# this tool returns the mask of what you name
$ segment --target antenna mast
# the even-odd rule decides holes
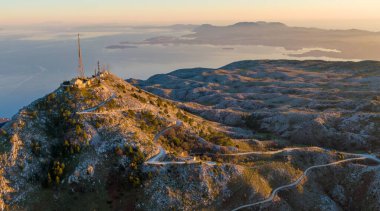
[[[82,55],[80,43],[80,36],[78,32],[78,73],[80,78],[84,78],[85,76],[84,72],[84,68],[82,60]]]

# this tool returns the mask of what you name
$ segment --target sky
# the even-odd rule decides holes
[[[140,25],[145,24],[202,23],[225,24],[243,21],[278,21],[297,25],[330,28],[362,28],[380,31],[380,0],[374,0],[190,0],[67,0],[0,0],[0,24],[5,25],[47,23],[75,23],[79,24],[90,23],[116,23]]]

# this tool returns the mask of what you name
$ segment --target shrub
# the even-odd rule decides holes
[[[76,129],[75,129],[77,137],[78,136],[80,136],[83,132],[83,131],[80,125],[78,125],[80,124],[76,125]]]
[[[260,130],[261,128],[260,119],[261,121],[261,119],[253,115],[246,115],[248,116],[244,116],[243,119],[245,123],[246,126],[251,129],[256,130]]]
[[[210,142],[214,143],[218,145],[225,146],[234,146],[234,144],[231,138],[224,133],[217,131],[214,130],[208,127],[209,133],[205,133],[202,129],[200,132],[200,136],[204,138],[206,140]]]
[[[33,154],[35,154],[37,157],[40,153],[41,148],[40,143],[35,140],[32,140],[31,147]]]
[[[4,129],[0,129],[0,136],[6,136],[7,134],[7,133]]]
[[[107,107],[111,109],[117,108],[118,107],[117,103],[115,99],[110,100],[107,104]]]
[[[120,84],[116,84],[116,86],[120,91],[124,91],[126,88],[124,85]]]
[[[30,112],[29,115],[31,118],[35,119],[37,116],[37,111],[32,111],[34,112]]]
[[[159,97],[156,101],[156,105],[159,107],[161,107],[162,103],[161,97],[160,99]]]
[[[123,155],[123,152],[121,148],[117,146],[115,149],[115,154],[120,156]]]
[[[123,148],[118,146],[115,149],[115,153],[119,156],[124,155],[128,157],[129,159],[129,167],[127,170],[127,174],[126,176],[128,183],[134,187],[138,187],[144,179],[148,178],[148,175],[144,174],[142,170],[142,164],[144,163],[145,159],[145,155],[137,148],[133,148],[132,146],[126,145]]]
[[[177,146],[180,146],[181,142],[182,142],[179,138],[175,137],[172,138],[173,143]]]
[[[65,140],[63,146],[64,153],[62,154],[66,155],[70,155],[75,153],[79,153],[81,149],[80,145],[79,144],[72,141]]]
[[[133,93],[131,96],[137,99],[141,102],[143,103],[147,103],[147,101],[144,97],[140,97],[142,96],[135,94],[137,93]]]
[[[128,115],[131,117],[133,117],[137,114],[132,110],[128,110]]]
[[[186,152],[193,151],[199,148],[198,144],[197,137],[191,134],[187,134],[183,129],[178,129],[174,130],[170,130],[160,138],[160,141],[164,147],[170,151],[179,152],[184,151]]]
[[[48,185],[51,185],[52,183],[52,178],[56,179],[54,180],[56,185],[59,185],[62,177],[64,173],[65,165],[64,163],[60,163],[59,161],[55,161],[49,171],[47,177],[47,181]]]
[[[48,103],[53,101],[54,99],[55,101],[56,95],[55,93],[52,93],[48,95],[47,98]]]

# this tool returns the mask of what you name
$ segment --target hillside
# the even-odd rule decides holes
[[[74,205],[85,209],[104,208],[111,208],[118,209],[124,206],[137,206],[134,198],[141,197],[141,185],[148,181],[153,184],[160,185],[160,181],[150,181],[154,175],[164,174],[160,168],[149,170],[149,165],[142,168],[144,161],[157,155],[160,150],[159,144],[154,142],[154,136],[163,129],[176,126],[176,131],[194,142],[183,149],[166,143],[167,138],[162,140],[169,157],[171,148],[176,147],[177,151],[171,156],[177,160],[186,160],[188,157],[181,157],[180,154],[188,154],[186,150],[196,149],[198,133],[211,141],[218,137],[224,137],[229,140],[223,133],[219,132],[216,124],[208,123],[177,108],[175,104],[145,92],[108,73],[104,73],[99,76],[83,80],[78,79],[71,82],[65,82],[54,92],[34,102],[20,111],[1,131],[0,150],[1,155],[0,160],[1,168],[0,177],[1,185],[0,199],[1,205],[13,209],[27,207],[34,209],[40,209],[44,208],[57,209],[63,205],[76,209]],[[200,162],[193,162],[198,167],[193,170],[188,167],[179,169],[185,174],[198,174],[202,172],[204,179],[210,177],[209,171],[231,172],[237,170],[223,166],[205,167],[210,165]],[[204,190],[197,190],[197,194],[204,191],[220,191],[223,180],[229,179],[223,176],[218,178],[220,183]],[[125,200],[117,200],[124,194],[130,196]],[[214,149],[228,151],[228,146]],[[200,188],[203,180],[196,180],[200,185],[194,188]],[[195,189],[189,188],[190,194],[195,194]],[[150,206],[149,203],[139,206]],[[183,140],[175,144],[180,145]],[[147,194],[152,194],[146,189]],[[212,147],[213,143],[207,143]],[[176,120],[179,124],[175,125]]]
[[[280,60],[265,60],[261,61],[244,61],[236,62],[220,68],[214,69],[201,68],[177,70],[168,74],[155,75],[145,81],[131,80],[134,84],[146,90],[167,98],[185,102],[182,107],[207,119],[231,125],[246,126],[260,133],[281,138],[288,141],[287,145],[299,144],[326,147],[341,150],[360,150],[379,151],[380,121],[380,63],[373,61],[353,62],[298,61]]]
[[[229,210],[257,202],[267,209],[272,210],[327,209],[353,207],[360,209],[370,207],[376,210],[380,207],[380,190],[372,188],[380,184],[380,175],[376,165],[380,160],[373,155],[345,153],[316,147],[287,147],[286,142],[268,140],[257,140],[252,137],[252,131],[245,128],[227,126],[200,118],[181,109],[182,103],[164,99],[134,86],[107,71],[96,76],[64,82],[58,89],[20,110],[0,131],[0,208],[6,210],[99,210],[199,210],[204,209]]]

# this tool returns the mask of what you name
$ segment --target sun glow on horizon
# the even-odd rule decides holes
[[[344,1],[338,0],[321,0],[317,1],[305,0],[301,1],[295,0],[270,0],[266,1],[250,0],[203,0],[185,1],[163,0],[159,1],[153,0],[143,0],[139,1],[127,0],[111,0],[107,1],[95,0],[69,0],[65,1],[37,0],[33,1],[25,0],[3,1],[0,10],[0,24],[4,25],[21,24],[33,24],[51,22],[83,24],[106,23],[141,24],[159,24],[192,23],[196,24],[207,23],[223,24],[244,21],[254,21],[261,20],[303,24],[309,22],[318,26],[332,27],[337,26],[358,27],[365,25],[364,27],[380,30],[380,12],[380,0],[348,0]]]

